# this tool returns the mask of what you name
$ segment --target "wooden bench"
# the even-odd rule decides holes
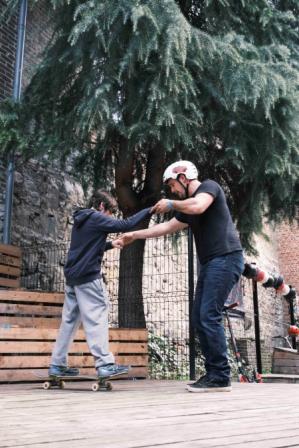
[[[0,244],[0,287],[11,288],[18,288],[20,285],[21,261],[21,248],[9,245]]]
[[[274,349],[272,363],[272,373],[279,374],[288,374],[299,375],[299,352],[293,349],[285,348],[280,348],[276,347]]]
[[[48,293],[18,290],[0,290],[0,382],[29,381],[37,381],[36,377],[32,371],[38,369],[46,372],[49,365],[52,349],[57,335],[64,297],[62,293]],[[128,364],[132,366],[129,376],[144,378],[148,376],[148,334],[146,329],[125,329],[111,328],[109,332],[110,350],[114,353],[117,363]],[[93,357],[90,355],[83,330],[79,329],[76,334],[69,353],[69,365],[79,367],[82,374],[95,374]]]

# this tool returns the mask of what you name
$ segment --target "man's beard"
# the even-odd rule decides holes
[[[187,196],[186,192],[176,192],[178,193],[174,193],[171,195],[175,197],[173,198],[176,199],[183,200],[187,198]]]

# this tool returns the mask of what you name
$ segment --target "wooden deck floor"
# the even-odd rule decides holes
[[[186,391],[184,382],[174,381],[121,381],[115,382],[113,392],[96,392],[89,391],[90,383],[69,383],[66,390],[43,390],[39,384],[0,385],[0,447],[59,448],[142,448],[157,447],[192,448],[229,447],[266,448],[299,447],[299,384],[234,384],[232,393],[193,394]]]

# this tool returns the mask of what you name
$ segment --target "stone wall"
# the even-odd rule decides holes
[[[31,160],[25,164],[20,161],[16,163],[12,224],[12,243],[23,246],[36,243],[49,242],[56,242],[69,240],[72,226],[71,216],[75,206],[82,206],[86,203],[83,188],[68,175],[52,168],[43,166],[41,163],[35,160]]]
[[[2,243],[3,231],[3,223],[5,208],[5,198],[6,178],[6,174],[5,167],[4,163],[3,163],[0,158],[0,240]]]

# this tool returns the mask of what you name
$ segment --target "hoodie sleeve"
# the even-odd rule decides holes
[[[150,207],[142,210],[134,215],[126,219],[122,220],[114,219],[106,215],[99,212],[93,215],[93,217],[96,227],[99,231],[103,231],[109,233],[127,232],[131,230],[144,219],[150,215]]]
[[[113,241],[106,241],[105,247],[104,251],[105,251],[113,249],[112,242]]]

